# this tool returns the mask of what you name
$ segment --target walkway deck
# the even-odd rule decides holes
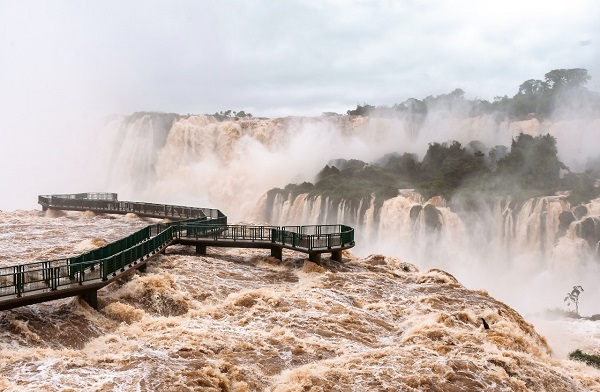
[[[269,226],[228,225],[226,216],[220,210],[126,201],[119,201],[115,193],[81,193],[74,194],[39,196],[38,201],[43,210],[57,210],[92,211],[98,213],[123,214],[132,213],[142,216],[171,219],[173,222],[150,225],[124,238],[84,254],[64,259],[24,264],[0,268],[0,311],[26,305],[79,295],[93,307],[98,308],[97,291],[130,270],[144,270],[150,257],[165,250],[170,245],[178,244],[195,246],[197,254],[206,254],[207,246],[270,249],[272,256],[281,260],[283,249],[290,249],[308,254],[310,261],[320,262],[322,253],[331,253],[332,259],[341,261],[342,250],[354,247],[354,229],[346,225]]]

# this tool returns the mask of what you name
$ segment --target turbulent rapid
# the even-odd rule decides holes
[[[324,258],[322,266],[311,263],[301,254],[285,250],[282,264],[269,256],[267,251],[210,248],[207,256],[194,255],[194,249],[178,245],[153,258],[146,272],[131,275],[99,291],[99,312],[74,298],[7,311],[0,315],[1,334],[0,388],[11,391],[38,390],[291,391],[435,390],[444,391],[600,391],[600,371],[569,359],[554,350],[557,331],[579,338],[577,346],[588,352],[600,352],[600,331],[593,321],[544,322],[543,329],[549,332],[548,340],[515,310],[480,290],[468,290],[448,273],[438,269],[424,269],[400,259],[377,254],[361,257],[345,252],[343,264]],[[51,215],[36,211],[0,212],[2,233],[0,260],[4,266],[14,261],[63,256],[103,244],[153,222],[133,216],[117,216],[70,212]],[[483,329],[482,317],[491,328]]]
[[[314,179],[314,175],[334,159],[373,160],[394,150],[424,154],[430,141],[454,139],[464,143],[477,139],[489,145],[506,144],[519,132],[538,135],[549,131],[568,147],[561,158],[574,170],[598,143],[599,120],[539,121],[535,119],[512,122],[489,116],[467,118],[433,111],[417,124],[409,118],[366,118],[358,116],[337,116],[329,118],[235,119],[220,121],[210,116],[145,113],[116,117],[98,135],[93,162],[99,167],[90,171],[103,191],[117,192],[124,199],[217,208],[228,213],[231,222],[280,225],[342,223],[356,228],[357,246],[339,263],[324,257],[322,265],[311,264],[303,254],[285,250],[283,263],[268,256],[268,251],[210,248],[206,256],[195,255],[193,249],[175,245],[150,261],[146,273],[135,272],[99,291],[99,312],[73,298],[1,312],[0,390],[243,391],[359,391],[371,390],[444,391],[600,391],[600,370],[566,359],[574,349],[600,355],[600,323],[589,319],[542,319],[543,310],[565,306],[564,295],[574,285],[584,286],[579,309],[584,316],[596,314],[600,289],[596,283],[600,265],[594,255],[594,246],[600,238],[600,200],[592,200],[582,208],[569,205],[564,195],[550,195],[513,203],[508,196],[469,218],[454,210],[440,196],[427,200],[408,188],[378,204],[372,196],[353,203],[310,194],[268,193],[271,189]],[[61,258],[94,249],[157,221],[140,217],[30,211],[0,212],[0,265]],[[491,329],[483,329],[483,317]]]

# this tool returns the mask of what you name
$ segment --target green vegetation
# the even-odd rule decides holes
[[[282,190],[278,188],[271,190],[270,193],[282,192],[286,194],[291,193],[293,197],[307,193],[311,196],[321,195],[337,202],[344,200],[348,203],[358,203],[364,198],[375,194],[377,203],[381,205],[383,201],[397,195],[398,179],[394,174],[376,165],[371,165],[359,160],[338,160],[334,163],[340,167],[326,165],[317,176],[315,183],[304,182],[300,184],[289,184]],[[410,186],[409,182],[403,185]]]
[[[318,173],[314,183],[290,184],[283,191],[294,196],[305,193],[311,196],[322,195],[336,201],[345,200],[350,203],[359,203],[363,198],[375,195],[376,205],[380,206],[385,200],[396,196],[400,188],[413,188],[427,199],[433,196],[442,196],[450,201],[454,198],[470,204],[469,197],[492,200],[499,196],[510,195],[516,200],[525,200],[531,197],[551,195],[559,191],[571,190],[570,200],[573,204],[586,202],[600,195],[600,189],[594,185],[597,177],[590,171],[583,173],[573,173],[559,160],[556,139],[549,134],[536,137],[520,133],[512,142],[511,147],[498,146],[488,149],[482,142],[474,141],[465,146],[456,141],[448,143],[430,143],[426,154],[420,162],[414,154],[389,154],[371,164],[357,160],[336,160],[331,162]],[[281,188],[270,192],[282,192]]]
[[[375,109],[375,107],[371,105],[365,104],[361,105],[357,105],[357,108],[353,110],[348,110],[347,113],[349,115],[354,115],[367,116],[372,113]]]
[[[479,203],[493,200],[499,196],[510,195],[516,203],[534,197],[552,195],[560,191],[570,191],[569,201],[575,206],[600,196],[600,188],[596,185],[600,175],[600,157],[588,165],[590,169],[582,173],[571,172],[558,158],[557,140],[549,134],[536,137],[520,133],[509,146],[499,145],[489,148],[479,141],[473,141],[464,146],[455,140],[445,143],[432,142],[422,160],[410,153],[389,154],[372,163],[353,160],[339,160],[330,162],[316,177],[314,183],[290,184],[282,191],[293,196],[303,193],[326,196],[333,201],[350,203],[349,207],[359,208],[360,202],[374,194],[377,207],[385,200],[397,195],[398,189],[413,188],[427,199],[433,196],[440,196],[466,209],[476,209]],[[498,121],[536,117],[543,118],[548,116],[558,107],[576,109],[586,107],[600,110],[600,97],[584,88],[590,77],[586,69],[554,69],[546,74],[544,80],[531,79],[522,83],[514,97],[496,97],[493,102],[482,100],[466,101],[463,89],[456,89],[448,94],[427,97],[422,100],[412,98],[391,107],[370,105],[365,103],[347,111],[347,115],[374,116],[396,115],[400,113],[418,123],[424,120],[431,110],[443,108],[469,116],[494,113]],[[562,223],[564,227],[574,216],[565,216]],[[272,197],[283,190],[274,188],[270,193]],[[323,116],[330,117],[339,115],[332,112],[324,112]]]
[[[579,349],[578,349],[568,354],[570,359],[580,361],[592,366],[599,368],[600,368],[600,356],[588,354],[583,352]]]
[[[496,114],[499,118],[522,119],[533,117],[546,118],[552,114],[556,108],[566,106],[570,109],[577,109],[583,107],[591,107],[600,110],[600,96],[588,90],[585,86],[591,78],[586,69],[576,68],[572,69],[556,69],[544,74],[544,80],[531,79],[522,83],[513,97],[503,96],[496,96],[492,102],[478,99],[468,100],[464,98],[465,92],[461,89],[456,89],[449,93],[436,96],[428,96],[422,100],[411,98],[401,103],[395,104],[391,107],[385,106],[375,106],[364,103],[351,110],[346,111],[348,115],[374,116],[390,115],[399,112],[409,116],[414,120],[418,121],[424,118],[431,109],[443,107],[454,110],[462,110],[466,115],[476,116],[486,114]]]
[[[252,116],[253,115],[242,110],[237,112],[235,111],[229,110],[225,110],[227,111],[216,112],[213,114],[206,114],[207,116],[211,116],[215,117],[218,121],[223,121],[230,118],[251,118]]]

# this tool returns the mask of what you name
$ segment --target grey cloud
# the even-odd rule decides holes
[[[600,91],[599,32],[600,4],[592,0],[541,2],[506,1],[493,3],[477,1],[348,1],[344,0],[274,1],[257,0],[152,2],[144,1],[29,1],[7,0],[0,2],[0,130],[10,151],[1,157],[3,166],[15,165],[22,147],[38,159],[27,164],[33,173],[61,154],[48,147],[54,134],[67,141],[56,150],[77,151],[88,133],[94,133],[94,122],[113,113],[127,113],[144,110],[186,113],[207,113],[226,109],[249,110],[256,115],[312,115],[327,111],[345,111],[357,103],[392,104],[411,97],[420,98],[462,88],[470,98],[492,99],[497,95],[513,95],[522,81],[542,76],[553,68],[587,67],[592,77],[590,88]]]

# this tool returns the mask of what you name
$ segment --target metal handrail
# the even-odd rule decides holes
[[[25,293],[40,291],[56,291],[62,286],[82,285],[86,282],[95,281],[106,281],[124,271],[130,266],[161,250],[172,240],[182,238],[199,240],[204,239],[215,241],[263,242],[276,246],[288,247],[306,251],[320,251],[344,248],[354,245],[354,229],[344,225],[275,226],[245,225],[228,225],[226,216],[220,210],[156,204],[118,201],[116,193],[83,193],[77,194],[39,196],[38,201],[44,208],[72,208],[79,209],[88,208],[92,202],[94,209],[103,210],[102,206],[110,206],[104,209],[112,211],[115,206],[122,206],[132,213],[144,207],[149,211],[151,205],[154,211],[175,212],[188,219],[173,222],[153,224],[139,230],[130,235],[80,255],[54,260],[34,262],[5,267],[0,267],[0,297],[12,295],[20,297]]]

